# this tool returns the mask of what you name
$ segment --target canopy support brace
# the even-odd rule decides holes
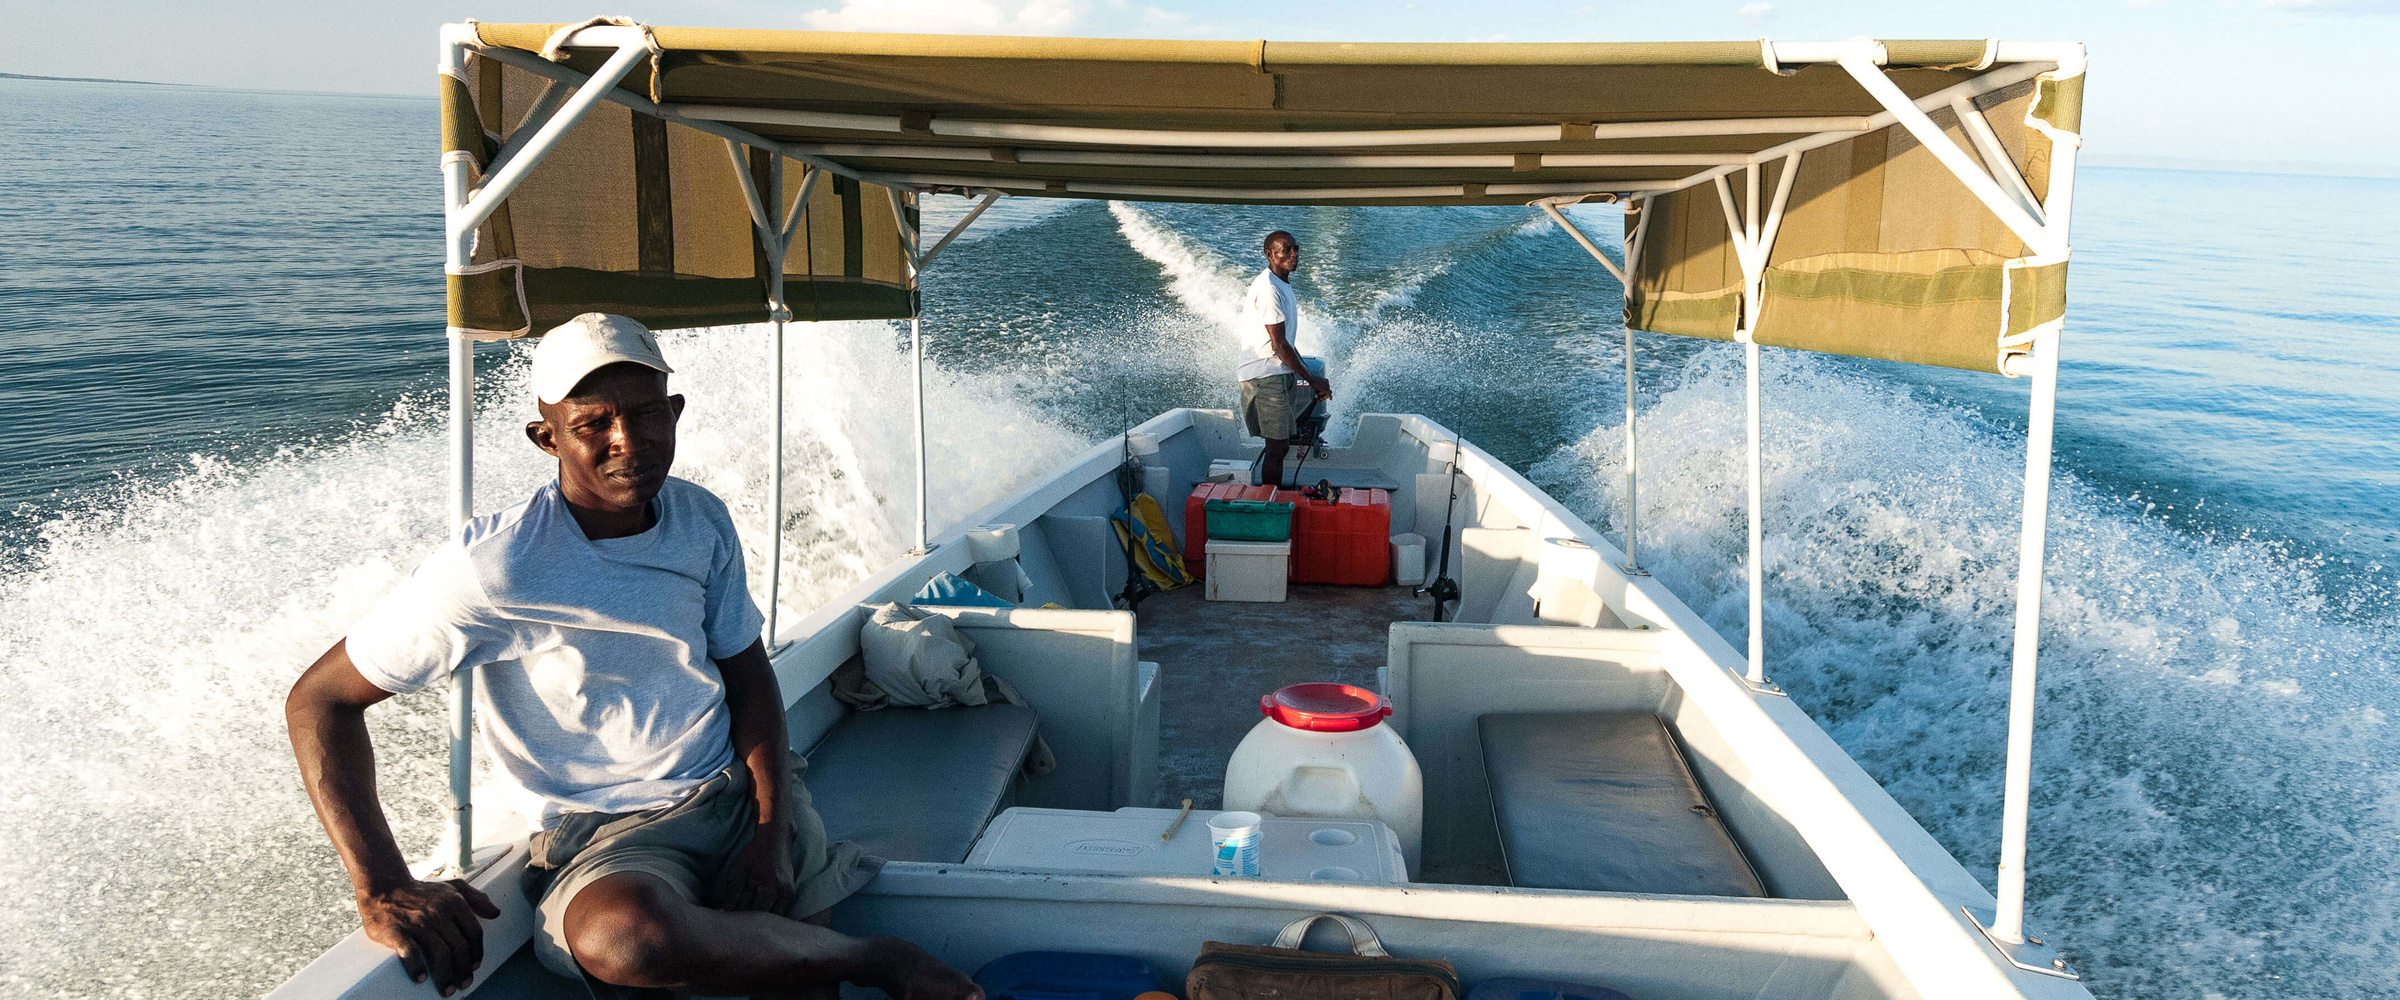
[[[454,241],[462,230],[469,232],[481,225],[516,188],[537,164],[636,67],[648,57],[648,49],[637,41],[619,45],[616,51],[591,78],[585,80],[509,159],[489,172],[449,220]]]
[[[1795,151],[1784,158],[1772,202],[1763,220],[1759,212],[1760,178],[1757,164],[1743,170],[1745,193],[1744,209],[1738,211],[1724,176],[1713,178],[1744,279],[1741,318],[1734,338],[1744,346],[1747,510],[1747,575],[1748,597],[1746,686],[1756,693],[1780,695],[1785,692],[1765,679],[1763,608],[1763,468],[1761,410],[1761,348],[1754,336],[1763,310],[1764,273],[1786,209],[1802,153]]]
[[[2062,256],[2066,247],[2045,225],[1999,185],[1971,156],[1954,141],[1872,61],[1864,48],[1855,48],[1843,55],[1838,63],[1894,118],[1894,122],[1908,131],[2038,256]]]
[[[727,138],[726,147],[768,265],[765,280],[771,329],[770,350],[769,456],[767,490],[768,538],[764,636],[770,654],[778,650],[778,624],[782,565],[786,388],[785,368],[786,326],[791,317],[786,296],[785,260],[821,171],[807,168],[792,208],[782,211],[783,157],[771,148],[766,192],[762,192],[751,172],[744,145]]]
[[[553,117],[574,88],[558,81],[548,81],[541,94],[512,131],[510,137],[494,156],[484,172],[487,176],[498,172],[514,159]]]
[[[1950,107],[1968,133],[1986,167],[1995,178],[2004,182],[2008,193],[2031,218],[2047,227],[2045,212],[2023,175],[1998,138],[1986,117],[1969,97],[1959,96],[1951,98]]]
[[[838,175],[859,179],[859,172],[829,160],[718,121],[676,114],[676,105],[659,105],[639,95],[612,85],[600,97],[638,113],[658,117],[701,132],[759,148],[778,150],[783,156]],[[535,54],[501,46],[476,46],[476,52],[483,57],[552,81],[581,87],[592,79],[567,66],[546,60]],[[637,28],[597,25],[578,32],[570,45],[616,47],[624,43],[647,50]]]
[[[910,330],[913,383],[917,507],[915,522],[915,546],[910,555],[921,555],[929,551],[929,506],[924,363],[920,300],[917,310],[910,318]],[[912,283],[921,289],[921,275],[932,259],[963,233],[1004,193],[998,190],[982,189],[982,199],[930,249],[922,249],[920,227],[909,222],[900,188],[887,186],[895,224],[907,242],[904,248],[908,258]]]
[[[1638,532],[1637,516],[1638,508],[1636,470],[1634,332],[1629,324],[1626,330],[1625,361],[1626,387],[1626,510],[1624,551],[1626,560],[1622,568],[1631,575],[1649,575],[1639,567],[1636,551]],[[1577,242],[1616,279],[1629,298],[1631,277],[1638,260],[1638,248],[1647,224],[1647,216],[1637,222],[1635,232],[1625,248],[1626,262],[1622,267],[1609,258],[1586,234],[1562,213],[1554,199],[1546,199],[1536,203],[1557,225]]]
[[[930,264],[934,258],[962,234],[988,209],[1003,195],[1002,191],[987,189],[982,192],[982,197],[971,211],[950,229],[932,248],[925,250],[917,260],[916,265],[919,270]]]

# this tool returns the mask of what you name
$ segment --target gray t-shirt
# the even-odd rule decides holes
[[[542,830],[570,811],[621,812],[666,806],[733,761],[724,686],[716,664],[759,641],[763,618],[749,595],[739,538],[722,500],[695,484],[671,477],[653,502],[657,523],[643,534],[617,539],[586,539],[554,482],[512,509],[475,519],[360,621],[347,638],[347,652],[365,679],[397,695],[417,690],[463,666],[480,667],[476,699],[480,733],[503,772],[535,799],[526,815]]]

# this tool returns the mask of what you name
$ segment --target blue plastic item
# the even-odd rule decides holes
[[[912,604],[937,606],[1014,608],[1012,604],[951,573],[943,572],[930,579],[911,600]]]
[[[1470,988],[1466,1000],[1633,1000],[1627,994],[1610,988],[1559,981],[1527,978],[1501,977],[1476,982]]]
[[[997,958],[983,966],[973,978],[990,1000],[1131,1000],[1143,993],[1166,990],[1161,977],[1139,957],[1098,953],[1054,952],[1021,952]]]

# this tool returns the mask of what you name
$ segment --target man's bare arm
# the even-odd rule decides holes
[[[786,813],[792,807],[788,779],[788,740],[779,685],[762,639],[731,657],[716,662],[724,682],[734,755],[751,773],[757,805],[757,828],[749,845],[732,860],[736,876],[729,881],[730,898],[720,901],[729,910],[757,910],[784,915],[795,900],[791,829]]]
[[[392,834],[378,798],[372,744],[364,719],[365,709],[392,696],[365,679],[351,662],[344,643],[337,643],[315,662],[293,686],[286,703],[287,725],[304,784],[317,814],[351,878],[363,924],[369,938],[394,950],[413,981],[423,982],[429,974],[445,997],[470,983],[482,960],[482,929],[477,917],[495,918],[500,912],[485,895],[464,881],[426,882],[413,878]]]
[[[1266,324],[1270,347],[1277,359],[1293,372],[1300,383],[1314,386],[1316,399],[1329,399],[1332,395],[1329,383],[1325,378],[1311,374],[1287,336],[1287,323]]]

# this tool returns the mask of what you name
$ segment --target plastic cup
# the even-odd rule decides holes
[[[1260,873],[1258,860],[1262,818],[1259,813],[1243,811],[1219,812],[1208,820],[1214,863],[1213,875],[1257,877]]]

